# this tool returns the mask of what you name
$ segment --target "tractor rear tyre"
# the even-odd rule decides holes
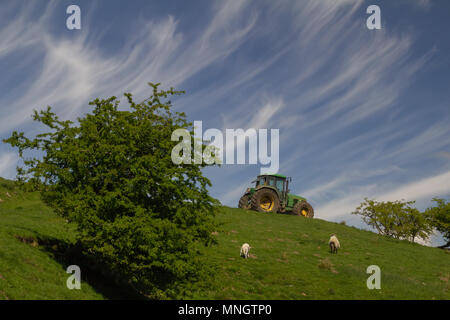
[[[239,208],[246,209],[250,209],[249,198],[249,196],[247,195],[243,195],[240,199],[238,205]]]
[[[251,199],[251,209],[260,212],[278,212],[280,208],[280,202],[278,196],[276,192],[270,189],[261,189],[254,193]]]
[[[313,218],[314,216],[314,210],[310,204],[306,201],[302,200],[304,201],[300,201],[295,204],[292,211],[295,215],[302,216],[310,218]]]

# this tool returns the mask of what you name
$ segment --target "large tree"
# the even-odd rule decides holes
[[[61,120],[48,108],[40,112],[34,111],[34,119],[48,127],[48,131],[31,139],[16,131],[5,142],[18,149],[25,165],[18,169],[18,179],[33,185],[40,190],[43,200],[59,214],[78,226],[78,239],[86,255],[93,257],[103,266],[107,266],[116,279],[125,280],[141,292],[157,298],[174,296],[177,292],[178,283],[196,278],[203,270],[196,258],[198,243],[209,245],[212,241],[214,207],[217,202],[207,193],[210,182],[202,173],[202,168],[207,164],[174,164],[171,158],[171,150],[178,143],[170,140],[174,130],[184,128],[193,133],[192,124],[187,121],[184,113],[172,112],[169,97],[181,93],[172,89],[165,91],[158,89],[159,84],[151,84],[152,95],[142,103],[135,103],[131,94],[125,94],[129,107],[119,111],[119,100],[115,97],[94,100],[89,104],[93,106],[93,111],[77,119],[77,123]],[[26,158],[24,153],[30,151],[34,157]],[[40,157],[33,150],[39,151]]]

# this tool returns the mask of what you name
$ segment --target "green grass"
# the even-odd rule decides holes
[[[198,290],[189,297],[195,299],[450,299],[450,253],[446,251],[383,237],[371,232],[327,221],[280,214],[266,214],[239,209],[223,208],[216,218],[222,225],[217,235],[219,245],[204,250],[204,262],[215,265],[217,272],[211,284],[214,288]],[[381,269],[381,290],[369,290],[365,284],[369,276],[366,272],[368,265],[378,265]],[[327,243],[331,233],[336,233],[341,243],[341,248],[337,255],[331,255]],[[250,259],[239,258],[240,246],[246,241],[252,246]]]
[[[221,224],[216,234],[218,245],[202,249],[203,255],[201,259],[216,270],[212,278],[191,286],[190,293],[180,298],[187,299],[450,299],[450,254],[442,250],[387,238],[351,227],[318,219],[309,219],[295,216],[260,213],[224,207],[218,213],[216,219]],[[24,193],[17,190],[11,182],[0,178],[0,274],[0,299],[96,299],[137,298],[123,288],[119,288],[100,276],[82,267],[82,290],[67,290],[66,283],[68,275],[65,271],[69,264],[77,264],[77,260],[70,261],[71,255],[65,254],[71,249],[74,239],[74,228],[43,204],[36,193]],[[381,267],[381,290],[368,290],[366,286],[366,268],[373,264]],[[336,233],[341,243],[342,248],[337,255],[331,255],[326,243],[331,233]],[[252,246],[249,259],[239,258],[239,248],[246,241]]]
[[[75,258],[71,261],[67,253],[71,248],[74,238],[74,227],[61,218],[57,216],[46,206],[42,202],[37,193],[25,193],[18,190],[11,181],[0,178],[0,300],[9,299],[90,299],[123,298],[130,297],[125,289],[117,287],[92,271],[88,274],[82,274],[81,290],[69,290],[66,285],[67,278],[71,275],[66,273],[66,266],[79,263]]]

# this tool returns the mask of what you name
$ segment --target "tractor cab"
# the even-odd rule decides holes
[[[288,186],[288,184],[291,179],[281,175],[275,174],[271,175],[267,174],[268,175],[261,175],[257,177],[258,178],[251,183],[255,183],[255,189],[258,189],[264,187],[268,187],[275,188],[283,199],[286,196],[289,191]]]

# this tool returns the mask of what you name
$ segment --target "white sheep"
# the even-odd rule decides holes
[[[336,253],[336,255],[339,248],[340,248],[340,244],[338,239],[337,238],[335,234],[332,234],[329,240],[329,244],[331,252],[332,253]]]
[[[249,254],[249,249],[250,251],[251,247],[248,243],[244,243],[241,248],[240,251],[240,256],[246,258],[248,258]]]

